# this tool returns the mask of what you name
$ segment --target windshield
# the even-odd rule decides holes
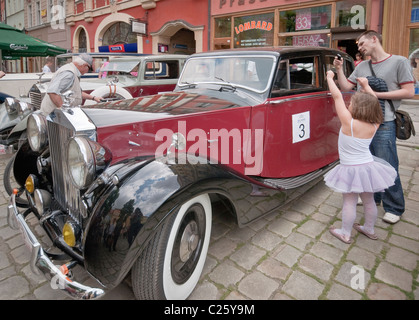
[[[137,77],[139,64],[138,60],[136,61],[123,61],[113,60],[115,61],[110,61],[107,65],[102,68],[101,71],[106,71],[107,73],[107,77],[117,75],[123,75],[128,76]]]
[[[275,58],[270,56],[244,56],[224,57],[216,56],[218,57],[194,58],[189,59],[185,67],[179,82],[180,87],[192,84],[205,83],[212,83],[227,84],[236,87],[241,87],[261,93],[267,90],[273,73],[275,62]]]

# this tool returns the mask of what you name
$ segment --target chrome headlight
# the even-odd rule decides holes
[[[33,113],[28,117],[27,124],[27,132],[28,140],[32,150],[38,152],[42,151],[42,149],[46,146],[48,141],[47,132],[47,125],[45,116],[40,113]]]
[[[72,180],[75,186],[80,189],[84,189],[90,186],[98,175],[104,171],[109,164],[112,158],[111,153],[105,148],[99,144],[84,137],[74,137],[69,142],[67,150],[68,169]]]
[[[17,113],[18,107],[18,101],[15,99],[11,97],[7,97],[5,100],[5,106],[8,113],[8,114],[12,114]]]
[[[17,110],[19,115],[23,115],[33,110],[32,105],[28,103],[23,101],[19,101],[18,104]]]

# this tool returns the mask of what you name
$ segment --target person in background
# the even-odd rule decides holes
[[[396,138],[396,126],[394,113],[387,100],[392,100],[396,110],[400,107],[402,99],[410,99],[414,97],[414,80],[410,64],[407,58],[385,52],[382,46],[382,38],[380,34],[372,30],[368,30],[361,34],[357,40],[359,52],[365,57],[370,56],[371,60],[366,60],[362,62],[357,66],[352,74],[347,79],[344,73],[341,60],[336,59],[333,61],[337,71],[339,87],[343,91],[351,91],[357,83],[357,78],[372,76],[369,61],[371,61],[371,65],[377,78],[383,79],[386,83],[388,87],[389,92],[374,92],[378,99],[385,100],[385,106],[384,121],[380,126],[370,146],[372,154],[390,163],[398,173],[399,161],[397,153]],[[398,222],[405,210],[405,202],[400,177],[397,173],[395,185],[387,189],[382,193],[375,193],[374,197],[377,204],[382,204],[385,211],[383,221],[393,224]]]
[[[359,53],[356,53],[355,67],[356,66],[357,66],[363,61],[362,56],[362,54],[358,52]]]
[[[98,77],[103,79],[106,78],[107,75],[107,71],[102,71],[109,63],[109,61],[105,60],[104,62],[103,60],[102,66],[100,68],[99,72]]]
[[[80,85],[80,76],[88,72],[92,65],[93,59],[88,53],[84,53],[75,58],[72,62],[66,64],[57,70],[50,82],[47,91],[41,103],[41,110],[44,115],[48,115],[57,108],[61,108],[64,103],[60,94],[72,89],[75,98],[74,105],[81,105],[84,98],[100,102],[101,98],[93,96],[82,91]]]
[[[50,73],[52,72],[51,69],[53,65],[54,61],[55,60],[51,57],[47,57],[46,59],[46,63],[43,68],[42,71],[44,73]]]
[[[379,239],[373,231],[377,217],[377,208],[374,198],[374,192],[380,192],[393,185],[397,174],[395,169],[389,164],[383,160],[372,156],[369,146],[375,134],[383,119],[381,107],[377,98],[369,85],[367,78],[358,78],[357,80],[363,92],[358,92],[352,96],[351,101],[347,109],[343,97],[334,80],[334,72],[330,70],[327,74],[327,82],[334,101],[337,114],[342,126],[339,133],[338,145],[340,164],[327,173],[324,178],[326,185],[332,189],[343,194],[342,219],[342,229],[330,228],[330,233],[337,238],[347,244],[351,243],[351,233],[352,227],[369,238],[375,240]],[[365,222],[363,226],[355,224],[358,196],[360,196],[364,206]]]

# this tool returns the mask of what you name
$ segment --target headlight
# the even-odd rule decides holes
[[[28,140],[32,150],[38,152],[42,150],[46,146],[48,141],[47,134],[46,118],[40,113],[33,113],[28,117],[27,124],[27,132]]]
[[[19,115],[23,115],[27,113],[29,111],[33,110],[32,105],[27,103],[23,101],[19,101],[18,103],[17,110]]]
[[[75,137],[70,140],[67,151],[68,169],[72,180],[76,187],[80,189],[88,188],[97,176],[98,175],[103,172],[112,159],[111,154],[108,150],[99,144],[83,137]]]
[[[8,114],[12,114],[17,113],[18,107],[18,101],[16,99],[9,97],[8,96],[5,100],[5,104]]]

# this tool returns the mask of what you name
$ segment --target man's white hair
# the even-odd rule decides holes
[[[84,64],[88,64],[88,63],[79,57],[74,57],[73,59],[73,63],[79,65],[79,66],[83,66]]]

